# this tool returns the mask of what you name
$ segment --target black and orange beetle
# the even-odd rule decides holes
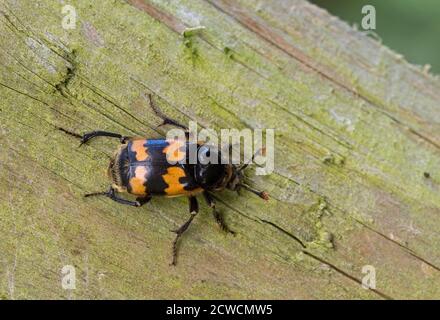
[[[241,188],[251,191],[267,201],[269,195],[263,191],[257,191],[244,183],[242,171],[249,164],[237,165],[221,163],[221,150],[203,143],[197,143],[197,152],[201,158],[205,154],[214,154],[219,160],[217,164],[212,163],[204,164],[200,162],[194,164],[184,163],[170,164],[169,159],[179,161],[181,156],[188,155],[179,151],[181,146],[189,147],[190,141],[155,139],[149,139],[124,136],[116,133],[101,131],[94,131],[81,136],[64,129],[60,128],[63,132],[81,138],[81,145],[96,137],[110,137],[119,139],[121,144],[111,161],[108,168],[108,174],[113,183],[107,191],[87,194],[84,197],[99,196],[106,196],[121,204],[139,207],[150,201],[153,196],[164,196],[168,197],[187,196],[189,200],[190,217],[178,230],[172,230],[177,234],[172,244],[173,252],[172,265],[176,265],[177,257],[177,243],[180,237],[187,229],[198,212],[198,203],[195,195],[202,194],[212,210],[217,223],[225,231],[233,233],[226,225],[220,213],[216,210],[214,201],[211,193],[227,189],[237,191]],[[188,128],[176,121],[165,116],[153,103],[151,95],[148,95],[149,102],[156,115],[164,121],[159,126],[170,124],[181,128],[188,132]],[[119,197],[118,193],[126,193],[136,196],[136,202]]]

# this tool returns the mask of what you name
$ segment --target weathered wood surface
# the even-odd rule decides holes
[[[6,0],[0,3],[0,295],[1,299],[33,298],[333,298],[440,298],[440,81],[324,11],[302,0],[257,2],[248,0],[118,1],[70,1],[78,13],[77,29],[65,31],[61,26],[63,1]],[[240,198],[226,191],[218,196],[219,206],[237,236],[228,236],[219,231],[206,205],[182,241],[177,268],[169,267],[172,232],[187,216],[186,199],[156,199],[141,209],[119,206],[106,199],[83,199],[82,193],[104,189],[108,184],[104,169],[117,143],[103,138],[79,149],[77,140],[55,129],[60,126],[78,132],[100,129],[152,137],[161,136],[155,126],[160,122],[146,105],[142,93],[153,93],[161,108],[181,121],[196,120],[203,126],[215,128],[276,128],[275,174],[252,178],[254,186],[265,188],[273,197],[267,204],[249,193]],[[74,264],[77,274],[76,290],[68,291],[61,288],[61,267]],[[377,272],[377,290],[366,290],[360,286],[363,265],[373,265]],[[184,39],[181,34],[186,27],[206,26],[201,34]]]

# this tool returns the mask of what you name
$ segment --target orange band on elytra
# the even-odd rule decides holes
[[[147,147],[144,146],[145,142],[145,140],[133,140],[132,143],[131,147],[131,151],[135,152],[136,154],[136,160],[139,161],[145,161],[148,157]]]

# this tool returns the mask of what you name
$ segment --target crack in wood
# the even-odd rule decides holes
[[[303,241],[290,232],[286,230],[272,222],[264,219],[260,219],[260,221],[266,224],[268,224],[270,225],[284,234],[290,237],[295,240],[295,241],[301,245],[301,247],[306,248],[306,246],[303,242]]]
[[[440,267],[435,265],[434,263],[430,262],[416,253],[415,251],[404,245],[395,240],[392,239],[387,236],[379,231],[369,226],[363,222],[357,219],[354,219],[355,221],[367,229],[375,233],[385,239],[400,247],[404,249],[405,253],[406,252],[418,260],[428,265],[437,271],[440,271]]]
[[[341,275],[355,282],[360,285],[362,285],[363,284],[361,280],[353,276],[341,269],[335,265],[327,261],[326,260],[315,255],[306,250],[302,250],[303,253],[308,256],[317,261],[326,265]],[[369,290],[375,293],[381,297],[387,300],[394,300],[392,297],[384,293],[377,289],[371,288],[369,288],[364,290]]]
[[[14,91],[14,92],[27,97],[38,102],[42,103],[43,105],[51,107],[50,105],[42,100],[39,99],[25,92],[23,92],[17,89],[11,87],[5,84],[0,82],[0,86],[2,86],[10,90]]]

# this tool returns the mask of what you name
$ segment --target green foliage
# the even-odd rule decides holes
[[[327,9],[333,14],[352,24],[356,24],[360,27],[362,16],[361,9],[363,5],[372,5],[376,8],[377,18],[377,28],[376,33],[382,39],[383,43],[398,52],[402,53],[406,59],[413,63],[421,65],[431,64],[433,73],[440,74],[440,43],[439,39],[440,31],[440,6],[438,0],[396,0],[392,1],[374,0],[339,0],[335,1],[321,0],[310,0],[316,4]]]

